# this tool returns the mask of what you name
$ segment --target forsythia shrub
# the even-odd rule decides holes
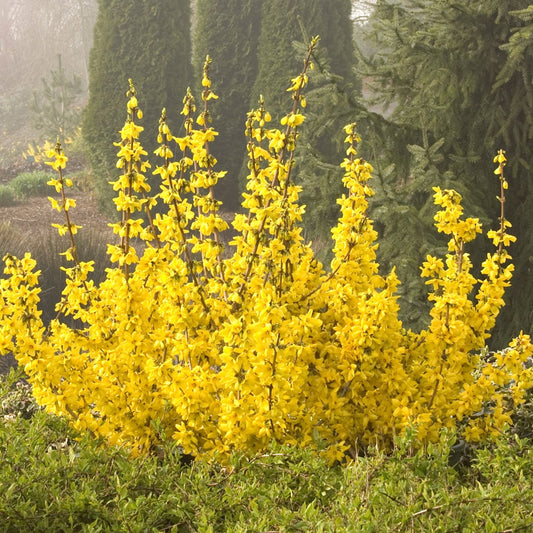
[[[380,275],[375,257],[377,234],[367,214],[372,165],[357,157],[355,124],[346,126],[346,157],[342,163],[346,192],[339,201],[342,215],[333,231],[334,257],[328,273],[315,258],[299,224],[304,208],[297,203],[300,189],[292,179],[294,153],[306,103],[301,90],[307,85],[313,40],[301,74],[292,80],[293,109],[281,120],[282,129],[271,128],[263,102],[247,117],[249,176],[242,204],[247,213],[234,215],[230,257],[225,251],[222,236],[228,228],[212,190],[225,173],[218,170],[209,146],[217,134],[210,125],[208,101],[214,98],[206,60],[201,105],[198,115],[190,92],[184,97],[184,133],[174,137],[162,112],[158,135],[158,164],[153,172],[161,177],[161,190],[153,196],[144,174],[151,168],[139,140],[141,115],[133,84],[128,91],[128,119],[120,133],[117,167],[123,171],[113,184],[122,221],[112,225],[120,241],[107,250],[115,266],[98,286],[89,278],[94,264],[78,260],[75,241],[78,228],[70,219],[75,202],[66,195],[70,180],[62,176],[67,160],[59,144],[48,154],[58,177],[50,182],[62,196],[51,200],[54,208],[65,213],[66,223],[56,228],[71,241],[65,254],[72,262],[56,318],[45,327],[38,312],[39,290],[35,261],[28,254],[21,258],[6,256],[0,313],[0,353],[13,351],[28,375],[37,401],[51,412],[69,417],[74,427],[103,437],[111,444],[128,446],[136,455],[148,451],[164,439],[175,439],[186,453],[222,459],[234,449],[256,451],[273,441],[320,448],[333,460],[374,442],[386,448],[408,427],[415,428],[420,444],[437,439],[441,428],[465,427],[467,439],[479,440],[502,430],[532,382],[532,372],[523,364],[533,351],[528,336],[522,334],[490,362],[480,356],[503,301],[502,296],[513,272],[506,246],[513,240],[503,210],[506,181],[503,173],[505,158],[501,150],[495,160],[501,185],[500,229],[488,233],[497,249],[483,262],[481,282],[475,278],[465,245],[482,231],[478,219],[464,218],[458,192],[435,188],[436,228],[450,237],[446,258],[428,257],[422,268],[433,303],[430,328],[419,333],[404,330],[399,319],[396,291],[399,282],[395,274]],[[78,319],[81,327],[71,328],[61,321],[63,315]],[[157,202],[167,207],[152,215]]]

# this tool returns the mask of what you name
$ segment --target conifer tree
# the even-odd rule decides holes
[[[289,2],[282,0],[263,0],[261,13],[262,19],[258,51],[258,71],[251,103],[255,107],[260,91],[264,96],[266,107],[271,110],[272,116],[276,118],[285,113],[290,105],[291,99],[286,91],[291,73],[298,69],[301,55],[294,52],[293,41],[305,41],[308,36],[319,35],[322,54],[326,57],[332,72],[346,79],[350,77],[353,64],[352,26],[350,21],[351,5],[350,0],[331,0],[327,2],[320,0],[296,0]]]
[[[156,2],[140,2],[133,0],[99,0],[99,11],[95,28],[94,45],[90,55],[89,101],[84,114],[83,133],[88,147],[101,206],[108,209],[112,206],[111,199],[113,193],[108,183],[116,174],[116,149],[109,141],[110,137],[118,141],[118,133],[124,121],[122,102],[128,87],[128,78],[134,79],[140,105],[145,111],[143,126],[147,134],[143,142],[149,153],[154,149],[161,108],[166,107],[169,121],[177,120],[179,106],[192,77],[190,31],[190,6],[188,0],[163,0]]]
[[[307,205],[304,223],[307,234],[313,240],[330,240],[330,229],[338,218],[338,206],[333,199],[342,193],[342,173],[338,165],[338,155],[343,149],[342,126],[354,120],[353,98],[356,82],[353,71],[354,61],[351,13],[351,2],[347,0],[335,0],[328,2],[317,0],[301,0],[288,3],[281,0],[265,0],[263,4],[261,29],[258,52],[258,74],[253,92],[251,105],[256,105],[256,99],[262,92],[267,108],[276,120],[290,110],[291,102],[286,91],[291,74],[297,69],[305,44],[316,34],[320,37],[318,48],[313,54],[314,69],[310,74],[310,85],[305,112],[309,124],[300,132],[302,149],[297,157],[296,176],[303,185],[302,202]]]
[[[438,182],[456,188],[464,195],[467,210],[487,222],[494,211],[498,192],[493,185],[490,155],[500,148],[506,149],[514,192],[507,199],[506,208],[519,244],[510,249],[517,265],[509,305],[503,312],[499,325],[500,336],[532,328],[533,295],[531,209],[533,153],[531,149],[533,129],[531,73],[533,69],[533,56],[524,41],[524,32],[531,14],[527,0],[495,0],[447,2],[411,0],[379,0],[363,37],[375,52],[369,56],[359,55],[360,74],[371,80],[373,98],[368,101],[368,106],[377,106],[382,112],[380,124],[384,127],[374,148],[381,156],[380,182],[383,186],[374,205],[374,215],[381,230],[380,260],[382,264],[395,263],[395,258],[409,249],[414,254],[408,266],[399,272],[404,287],[422,295],[422,284],[411,264],[419,264],[425,252],[415,244],[423,241],[432,221],[431,188]],[[486,243],[479,243],[479,247],[471,250],[475,262],[486,255]],[[416,324],[416,311],[407,324]]]
[[[214,126],[220,134],[212,145],[214,154],[218,161],[218,169],[229,172],[217,187],[217,198],[222,200],[225,208],[236,209],[240,206],[238,179],[245,155],[244,127],[249,107],[250,94],[257,74],[257,45],[259,33],[261,12],[261,0],[198,0],[196,7],[196,21],[194,47],[194,67],[197,80],[201,79],[204,60],[208,54],[213,60],[210,69],[214,89],[219,98],[212,106],[211,114]]]
[[[40,92],[34,91],[31,108],[34,115],[35,127],[46,135],[48,139],[54,140],[58,137],[63,143],[65,138],[73,134],[79,126],[80,110],[75,101],[82,91],[81,77],[74,75],[69,79],[62,65],[61,55],[58,54],[58,70],[52,70],[47,78],[42,78],[42,88]]]

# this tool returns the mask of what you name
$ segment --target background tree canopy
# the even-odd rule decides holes
[[[194,66],[196,79],[200,80],[205,59],[208,54],[213,60],[210,70],[215,91],[219,98],[213,105],[213,123],[219,135],[213,145],[218,161],[218,168],[229,172],[217,189],[217,194],[224,204],[225,208],[235,210],[240,207],[239,183],[238,178],[246,151],[244,139],[244,124],[249,105],[250,94],[257,74],[257,53],[258,39],[261,23],[261,0],[197,0],[194,48]]]
[[[178,103],[192,77],[190,26],[190,8],[188,0],[163,0],[156,3],[138,2],[134,0],[99,0],[99,9],[90,61],[89,101],[84,113],[83,134],[89,148],[90,161],[95,171],[95,182],[102,207],[112,210],[112,191],[107,183],[114,178],[117,149],[109,141],[110,136],[116,140],[124,121],[123,104],[129,78],[133,79],[137,89],[139,103],[144,112],[143,128],[147,131],[145,149],[151,154],[155,148],[157,127],[162,108],[169,108],[169,123],[178,115],[170,111],[178,107]]]
[[[376,134],[372,141],[372,151],[377,157],[381,189],[374,205],[374,215],[380,223],[382,265],[397,264],[408,296],[404,313],[408,324],[417,324],[423,291],[413,264],[418,264],[429,248],[421,246],[432,224],[431,187],[438,183],[456,188],[465,198],[467,212],[475,214],[492,227],[496,226],[498,183],[493,174],[492,158],[499,148],[505,148],[509,161],[507,169],[511,190],[507,198],[506,211],[519,242],[511,250],[517,268],[509,296],[509,303],[500,320],[499,333],[516,334],[521,329],[531,329],[533,302],[533,241],[530,216],[533,206],[531,170],[533,163],[531,144],[533,132],[532,93],[531,8],[526,1],[511,0],[457,1],[379,0],[368,22],[362,29],[360,37],[370,52],[359,52],[358,72],[369,84],[367,108],[380,109],[380,117],[373,116]],[[485,241],[471,252],[476,261],[485,256],[488,245]],[[400,256],[408,259],[403,265]]]

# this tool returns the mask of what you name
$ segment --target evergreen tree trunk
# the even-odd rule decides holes
[[[89,101],[85,111],[82,129],[89,151],[99,198],[102,207],[108,210],[112,207],[112,191],[108,182],[116,177],[116,149],[108,139],[116,139],[125,119],[124,106],[125,94],[128,89],[128,78],[132,79],[137,89],[139,104],[144,113],[143,125],[145,129],[142,144],[150,154],[156,146],[157,127],[162,107],[166,107],[170,123],[178,123],[178,109],[192,75],[190,28],[190,8],[188,0],[161,0],[157,2],[140,2],[133,0],[99,0],[99,9],[94,36],[94,44],[90,57]]]

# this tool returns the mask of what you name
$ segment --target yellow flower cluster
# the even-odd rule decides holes
[[[41,145],[34,142],[28,144],[27,150],[23,151],[22,155],[24,159],[30,162],[39,163],[44,162],[46,165],[46,160],[49,159],[49,155],[50,151],[54,149],[54,144],[47,140]],[[75,140],[81,133],[81,129],[78,128],[74,135],[74,140],[71,136],[63,140],[63,144],[67,145],[72,144]]]
[[[13,351],[29,377],[37,400],[51,412],[68,416],[76,428],[104,437],[110,444],[125,445],[136,454],[147,452],[164,439],[174,438],[187,453],[223,460],[233,450],[257,451],[274,440],[299,446],[317,446],[333,460],[373,442],[388,447],[396,436],[414,425],[421,443],[437,439],[440,429],[466,423],[468,439],[481,439],[509,425],[511,404],[518,405],[532,382],[532,372],[523,364],[533,349],[528,336],[521,335],[491,361],[480,356],[503,301],[502,296],[513,272],[505,246],[512,241],[502,209],[500,229],[489,234],[497,249],[483,262],[482,281],[475,279],[465,246],[482,230],[478,219],[464,218],[458,193],[435,188],[436,228],[450,237],[446,258],[428,257],[421,270],[430,288],[431,324],[421,333],[406,332],[398,318],[396,273],[380,276],[376,259],[377,236],[367,212],[373,166],[357,156],[358,137],[354,123],[346,126],[346,156],[343,162],[345,194],[338,200],[342,213],[333,231],[334,257],[327,273],[303,238],[300,222],[304,209],[298,202],[300,190],[292,178],[298,131],[304,120],[302,93],[316,40],[311,44],[302,73],[292,80],[293,110],[282,119],[283,131],[268,127],[271,118],[262,101],[247,117],[249,173],[242,204],[246,214],[235,214],[229,253],[223,245],[227,223],[221,216],[213,188],[225,173],[217,170],[210,145],[217,134],[210,125],[208,102],[214,98],[206,60],[202,82],[202,107],[199,116],[190,90],[183,100],[184,132],[180,138],[171,134],[164,109],[159,123],[157,155],[161,163],[152,171],[162,179],[159,192],[152,196],[144,174],[149,166],[139,139],[141,115],[133,83],[128,90],[128,118],[117,143],[119,176],[113,183],[122,222],[112,225],[121,243],[109,246],[110,257],[117,265],[98,286],[90,278],[93,263],[79,263],[75,253],[75,228],[68,217],[72,204],[65,196],[66,181],[61,174],[66,159],[59,146],[50,154],[59,177],[50,184],[64,195],[55,205],[68,216],[63,232],[71,236],[70,257],[73,261],[56,318],[45,328],[36,305],[40,297],[34,259],[6,257],[0,304],[0,353]],[[505,158],[501,152],[497,159],[503,199]],[[71,315],[81,326],[69,327],[60,317]],[[154,217],[151,212],[156,202],[163,206]],[[143,243],[142,249],[131,245],[134,237]]]

